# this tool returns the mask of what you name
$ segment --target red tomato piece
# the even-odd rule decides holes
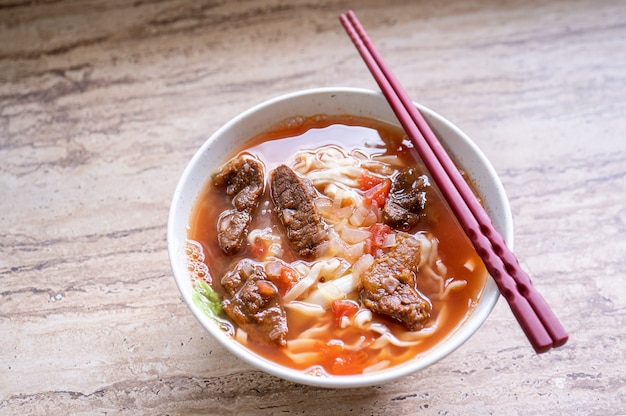
[[[369,204],[376,202],[379,207],[383,207],[386,199],[389,193],[391,186],[391,180],[385,179],[378,184],[366,191],[364,201]]]
[[[366,191],[381,183],[384,179],[379,177],[372,174],[368,170],[363,170],[361,174],[357,180],[357,183],[361,191]]]
[[[340,324],[343,317],[353,317],[359,309],[359,305],[355,301],[349,300],[334,300],[331,305],[332,310],[334,314],[336,326]]]
[[[371,226],[369,230],[371,234],[368,243],[369,243],[366,247],[366,251],[371,255],[376,249],[381,248],[388,234],[392,233],[391,227],[386,224],[380,223],[376,223]]]
[[[333,374],[339,374],[343,375],[354,374],[361,374],[366,366],[367,368],[369,356],[364,350],[352,351],[346,349],[342,341],[332,340],[331,341],[319,344],[319,350],[323,355],[322,361],[324,366]]]
[[[288,267],[282,267],[280,270],[280,274],[276,276],[269,276],[270,278],[277,287],[280,294],[284,296],[299,279],[298,273],[294,270]]]

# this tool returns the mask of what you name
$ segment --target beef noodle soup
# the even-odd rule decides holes
[[[483,264],[446,205],[402,129],[383,122],[360,117],[319,115],[292,118],[253,138],[214,173],[195,203],[188,231],[187,256],[194,287],[194,302],[220,324],[221,328],[246,347],[271,361],[314,375],[349,375],[382,370],[409,360],[444,340],[471,314],[485,286],[487,275]]]

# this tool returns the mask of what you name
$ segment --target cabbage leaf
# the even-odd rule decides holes
[[[210,317],[217,318],[223,310],[219,296],[208,283],[202,280],[197,280],[194,286],[192,297],[194,304]]]

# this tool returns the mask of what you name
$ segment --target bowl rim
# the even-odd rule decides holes
[[[189,291],[183,287],[190,280],[187,274],[184,279],[179,271],[180,253],[176,244],[176,234],[181,232],[175,225],[182,194],[191,174],[211,143],[235,125],[249,116],[263,109],[285,101],[323,94],[354,94],[385,99],[381,92],[363,88],[345,87],[324,87],[301,90],[279,95],[261,102],[240,113],[221,126],[205,140],[187,164],[176,186],[168,214],[167,238],[168,254],[174,278],[180,293],[188,307],[199,322],[217,341],[231,353],[256,368],[289,381],[312,386],[330,388],[349,388],[379,385],[412,374],[433,364],[442,359],[460,347],[479,329],[493,309],[501,294],[492,278],[489,276],[480,301],[483,306],[475,309],[469,317],[435,348],[430,350],[422,357],[417,357],[403,364],[387,369],[366,374],[322,377],[312,376],[301,371],[279,365],[249,350],[217,327],[214,322],[194,305]],[[513,222],[509,201],[501,181],[494,168],[475,142],[453,123],[433,110],[418,103],[413,103],[426,117],[436,119],[454,132],[463,143],[470,148],[495,186],[498,193],[497,198],[501,205],[499,209],[503,224],[501,232],[509,248],[513,249]],[[473,325],[470,329],[467,324],[470,318]]]

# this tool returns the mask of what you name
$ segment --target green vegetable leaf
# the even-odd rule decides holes
[[[207,315],[214,318],[218,317],[222,310],[221,302],[218,294],[207,283],[202,280],[197,280],[194,286],[194,290],[192,294],[192,299],[195,305],[201,309]]]

